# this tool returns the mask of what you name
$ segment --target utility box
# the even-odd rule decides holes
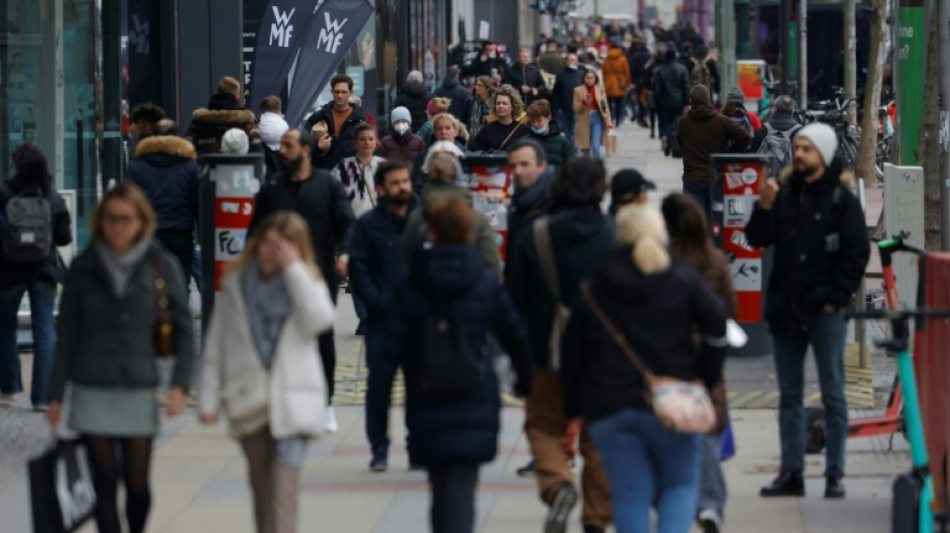
[[[921,166],[899,166],[885,163],[884,174],[885,191],[884,198],[884,216],[885,232],[888,237],[894,237],[906,232],[904,240],[908,245],[923,249],[925,245],[924,216],[924,174]],[[900,300],[910,308],[915,308],[917,304],[918,281],[919,275],[917,255],[912,254],[895,254],[893,261],[893,266]]]

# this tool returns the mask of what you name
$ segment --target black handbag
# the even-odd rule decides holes
[[[96,495],[86,447],[79,440],[57,440],[55,446],[40,456],[30,461],[28,467],[29,474],[32,515],[35,533],[70,533],[77,530],[92,517],[96,508]]]
[[[421,388],[428,395],[447,399],[468,397],[477,392],[482,384],[483,374],[483,365],[472,351],[460,322],[450,309],[448,304],[441,302],[434,306],[433,312],[422,323],[422,351],[420,364]]]

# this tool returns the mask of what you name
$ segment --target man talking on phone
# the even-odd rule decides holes
[[[324,169],[332,169],[344,158],[355,155],[355,132],[358,125],[368,121],[361,107],[350,102],[354,83],[351,77],[344,75],[335,75],[331,81],[333,100],[315,113],[307,120],[306,131],[311,132],[317,140],[317,148],[312,155],[312,163],[315,168]]]

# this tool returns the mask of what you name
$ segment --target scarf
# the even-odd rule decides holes
[[[242,273],[241,280],[242,290],[245,300],[252,337],[257,348],[265,369],[270,367],[280,337],[284,322],[292,310],[292,304],[281,272],[275,273],[269,280],[264,280],[256,261]]]
[[[150,248],[152,240],[148,237],[132,245],[128,252],[122,256],[118,256],[103,242],[99,241],[95,243],[95,252],[105,268],[116,295],[120,297],[125,294],[132,274],[146,255]]]

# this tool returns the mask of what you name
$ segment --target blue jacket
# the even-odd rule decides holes
[[[384,312],[395,286],[405,275],[402,247],[403,235],[408,219],[408,214],[417,207],[418,201],[414,196],[406,216],[402,217],[392,212],[383,202],[357,220],[353,226],[348,247],[349,258],[349,276],[355,294],[365,303],[370,317],[374,317]]]
[[[191,232],[194,228],[198,215],[199,191],[200,179],[194,146],[186,139],[174,136],[157,136],[144,139],[136,147],[134,158],[129,165],[129,179],[144,190],[155,211],[158,229]]]
[[[411,438],[409,444],[410,462],[421,465],[474,464],[492,461],[496,457],[500,406],[499,387],[492,360],[493,350],[487,338],[491,330],[507,352],[518,375],[516,391],[525,396],[529,391],[533,372],[527,332],[506,291],[499,282],[497,275],[485,266],[477,251],[471,245],[436,245],[432,250],[419,250],[412,262],[408,276],[397,286],[391,311],[387,314],[383,355],[388,361],[401,364],[406,378],[406,422]],[[427,396],[422,390],[415,360],[422,350],[422,343],[418,328],[429,314],[436,298],[450,301],[449,307],[464,328],[471,351],[483,361],[484,377],[480,390],[469,397],[451,401]]]
[[[576,69],[566,68],[557,74],[552,96],[552,110],[556,110],[567,113],[573,114],[573,100],[575,88],[580,85],[587,70],[580,66]]]

